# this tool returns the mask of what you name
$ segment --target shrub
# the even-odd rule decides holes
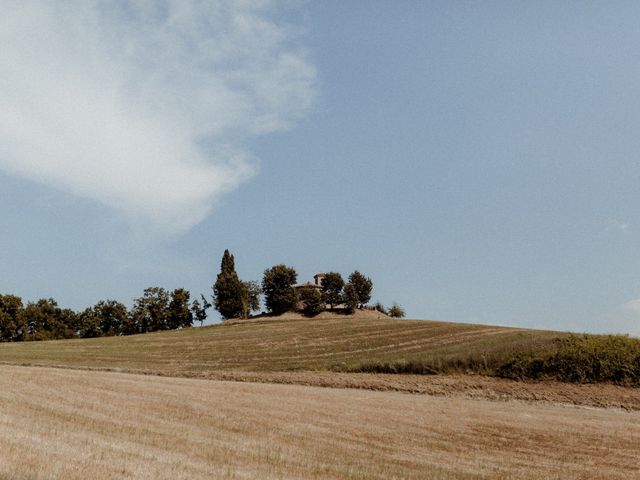
[[[404,318],[405,316],[405,312],[403,308],[398,304],[394,302],[392,306],[388,311],[388,315],[393,318]]]
[[[612,382],[625,385],[640,385],[640,340],[618,335],[599,336],[595,335],[571,335],[556,340],[556,346],[554,350],[535,355],[516,354],[513,358],[497,368],[496,375],[504,378],[523,379],[535,379],[548,378],[562,381],[579,383]]]

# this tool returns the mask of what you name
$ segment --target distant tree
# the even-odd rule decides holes
[[[325,302],[331,305],[332,310],[335,305],[342,302],[342,292],[344,285],[344,281],[340,273],[334,272],[325,273],[324,279],[323,277],[321,287]]]
[[[170,329],[185,328],[191,327],[193,323],[193,314],[190,308],[190,292],[183,288],[177,288],[171,294],[171,299],[168,306],[168,311],[167,326]]]
[[[139,316],[139,314],[135,314],[133,310],[128,313],[126,318],[122,323],[119,331],[119,335],[132,335],[142,333],[137,321]]]
[[[295,309],[297,300],[295,291],[293,287],[297,280],[297,273],[293,268],[280,264],[265,270],[262,283],[262,288],[265,298],[265,303],[267,310],[275,314],[280,314]]]
[[[260,284],[255,281],[241,281],[243,292],[242,298],[243,310],[243,318],[248,318],[252,312],[260,310],[260,296],[262,292]]]
[[[122,333],[123,325],[127,323],[128,315],[127,308],[121,303],[114,300],[107,300],[105,301],[100,301],[94,306],[87,309],[80,314],[80,330],[77,334],[84,338],[103,336],[113,336]]]
[[[228,250],[225,250],[221,263],[221,270],[213,287],[213,298],[215,307],[224,319],[237,318],[242,316],[244,309],[243,300],[245,297],[245,291],[241,282],[235,270],[235,261],[233,255],[230,254]]]
[[[206,314],[207,309],[213,306],[207,300],[205,296],[201,294],[201,300],[194,299],[191,306],[191,311],[195,320],[200,322],[200,326],[202,326],[204,321],[207,317],[207,312]]]
[[[359,299],[356,287],[352,283],[348,283],[344,286],[343,293],[343,300],[347,310],[350,312],[354,312],[358,307],[359,303]]]
[[[24,340],[27,330],[23,314],[24,306],[20,297],[13,295],[0,295],[0,341],[19,341]]]
[[[80,325],[77,334],[80,338],[93,338],[102,336],[102,332],[100,328],[100,319],[92,307],[89,307],[79,314],[79,323]]]
[[[314,316],[324,311],[326,307],[326,304],[320,291],[316,288],[302,288],[299,295],[300,296],[299,300],[303,303],[302,308],[304,314],[308,316]]]
[[[134,300],[134,305],[131,315],[139,333],[144,333],[169,329],[169,306],[170,298],[169,294],[164,288],[158,287],[150,287],[144,290],[143,296]]]
[[[388,311],[388,315],[393,318],[404,318],[405,316],[405,312],[403,308],[398,304],[394,302],[392,306],[393,307],[390,307]]]
[[[372,286],[372,282],[370,278],[364,275],[357,270],[350,274],[349,279],[349,284],[353,285],[355,291],[355,295],[360,308],[364,307],[371,299]]]
[[[27,331],[25,339],[32,340],[43,340],[69,338],[74,337],[79,328],[79,318],[77,314],[69,309],[64,309],[60,308],[55,300],[50,298],[28,303],[23,313]]]

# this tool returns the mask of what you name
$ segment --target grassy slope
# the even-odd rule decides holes
[[[349,369],[368,362],[424,361],[443,371],[472,367],[481,371],[484,364],[491,366],[508,358],[516,351],[536,351],[548,346],[559,333],[552,332],[427,321],[376,319],[356,319],[341,317],[328,319],[265,320],[124,337],[0,344],[0,363],[119,369],[162,373],[169,375],[181,375],[224,370],[271,371]]]

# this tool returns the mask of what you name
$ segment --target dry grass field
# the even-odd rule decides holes
[[[249,371],[324,371],[336,368],[344,369],[373,361],[419,360],[429,362],[445,370],[472,362],[479,365],[510,357],[514,351],[529,351],[543,348],[560,334],[553,332],[441,322],[364,318],[335,317],[320,319],[268,319],[125,337],[112,337],[92,339],[0,344],[0,363],[104,369],[118,369],[178,376],[201,376],[208,372],[236,370]]]
[[[317,319],[268,319],[126,337],[0,344],[0,438],[0,479],[230,478],[429,479],[619,479],[640,478],[640,389],[610,385],[572,385],[553,382],[517,382],[478,375],[462,375],[466,366],[499,361],[518,351],[534,351],[548,347],[560,333],[440,322],[340,317]],[[452,375],[395,375],[338,372],[367,362],[425,360]]]
[[[347,389],[332,389],[293,385],[259,384],[43,368],[2,366],[0,377],[0,478],[15,479],[197,479],[201,478],[330,479],[542,479],[640,479],[640,412],[573,407],[544,403],[503,402]]]

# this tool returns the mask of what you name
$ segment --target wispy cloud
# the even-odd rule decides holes
[[[76,0],[53,2],[46,0],[0,0],[0,168],[6,171],[91,199],[121,211],[128,219],[173,232],[181,232],[200,222],[211,210],[219,195],[235,188],[255,172],[250,153],[243,146],[247,138],[289,128],[307,112],[313,103],[315,71],[287,27],[272,20],[273,8],[266,2],[176,0],[127,2],[122,1]]]

